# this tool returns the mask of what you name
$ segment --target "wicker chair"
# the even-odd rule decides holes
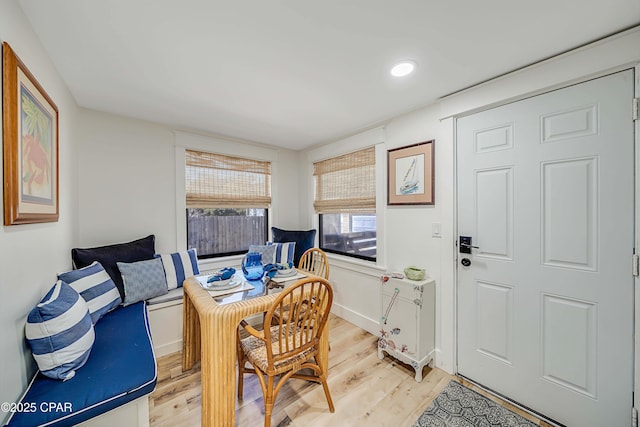
[[[319,359],[319,338],[327,324],[333,297],[333,291],[328,281],[317,277],[303,278],[283,291],[266,313],[265,325],[273,324],[270,329],[262,331],[256,330],[243,320],[240,325],[250,335],[240,340],[240,331],[238,327],[238,398],[243,399],[243,377],[245,373],[257,373],[264,397],[265,415],[264,427],[269,427],[274,403],[278,393],[288,378],[298,378],[321,383],[331,412],[335,411],[326,379],[327,373],[323,372]],[[298,373],[301,369],[310,368],[315,375]],[[273,319],[275,311],[286,314]],[[248,361],[253,368],[245,367]]]
[[[328,280],[329,276],[329,264],[325,252],[318,248],[310,248],[304,252],[300,259],[298,266],[299,271],[310,273],[314,275]],[[276,322],[280,315],[281,315],[279,310],[274,311],[273,318]]]
[[[317,276],[327,279],[329,278],[329,266],[327,257],[324,251],[318,248],[311,248],[306,251],[303,254],[298,265],[298,269],[309,272]]]

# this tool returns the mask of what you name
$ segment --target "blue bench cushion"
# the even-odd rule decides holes
[[[20,401],[24,404],[34,404],[35,412],[14,413],[8,422],[8,426],[71,426],[101,414],[152,392],[155,388],[157,377],[157,369],[154,355],[145,303],[141,302],[124,307],[120,307],[106,314],[95,327],[95,342],[89,358],[85,365],[76,371],[75,377],[65,382],[48,378],[38,372]],[[51,410],[49,406],[51,402],[60,403],[56,410]]]

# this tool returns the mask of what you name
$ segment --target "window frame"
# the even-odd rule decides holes
[[[189,248],[196,247],[199,259],[217,258],[245,253],[251,245],[262,244],[268,240],[268,209],[272,202],[272,161],[260,160],[243,156],[232,155],[206,150],[185,149],[186,231],[186,244]],[[245,209],[245,215],[229,215],[229,217],[240,217],[247,218],[246,209],[257,209],[262,211],[264,228],[258,242],[252,233],[246,235],[249,244],[244,248],[232,239],[235,230],[229,229],[231,236],[222,233],[216,236],[207,231],[210,221],[204,221],[204,235],[196,235],[196,245],[189,241],[190,235],[189,229],[191,209],[217,210],[215,209],[236,211]],[[217,247],[230,249],[236,247],[241,249],[226,252],[202,253],[201,247]],[[223,218],[227,215],[214,216],[210,216],[213,225],[219,222],[214,218]],[[203,243],[203,237],[211,237],[212,244]]]
[[[313,172],[313,202],[318,223],[318,247],[327,252],[351,258],[377,263],[379,255],[379,232],[380,207],[379,156],[380,147],[376,144],[367,144],[341,154],[333,153],[329,156],[311,161],[311,168]],[[375,241],[376,249],[376,256],[372,257],[338,250],[326,247],[324,239],[324,226],[323,215],[338,214],[349,214],[350,218],[358,213],[371,215],[373,213],[376,219]],[[350,193],[348,184],[343,192],[330,190],[337,187],[328,187],[326,181],[318,182],[323,177],[331,181],[332,180],[341,188],[353,173],[364,166],[369,166],[373,169],[365,174],[372,173],[373,185],[373,193]],[[374,206],[364,204],[349,210],[350,201],[354,201],[357,205],[366,200]],[[330,175],[343,170],[337,181]],[[371,155],[373,155],[373,164],[366,163]],[[322,196],[318,196],[318,189],[322,189]],[[353,160],[349,159],[350,154],[354,156]],[[371,149],[372,153],[363,153]],[[344,167],[353,164],[352,168]],[[326,192],[327,188],[331,189]]]
[[[188,132],[176,130],[174,143],[175,161],[175,181],[176,209],[175,213],[176,223],[176,246],[178,251],[188,250],[187,245],[186,186],[185,172],[186,166],[186,150],[194,150],[217,153],[232,156],[271,162],[272,170],[272,199],[277,200],[277,188],[273,185],[278,174],[278,153],[277,149],[231,140],[195,134]],[[223,262],[232,262],[243,254],[207,258],[210,262],[205,264],[210,268],[216,268],[224,266]],[[267,221],[267,228],[269,231],[277,215],[272,206],[266,209]]]
[[[344,256],[372,262],[377,262],[378,238],[377,228],[376,231],[376,257],[370,257],[362,255],[346,252],[340,251],[333,249],[323,247],[323,236],[324,238],[323,229],[323,225],[322,216],[326,214],[317,214],[318,218],[318,242],[319,248],[326,252],[330,253]],[[377,224],[378,216],[377,212],[375,213],[376,219],[376,226]],[[349,215],[354,215],[354,213],[348,212]]]
[[[197,258],[200,260],[209,260],[219,258],[232,256],[243,255],[248,252],[248,248],[244,250],[212,254],[203,254],[197,253]],[[268,239],[270,227],[269,218],[269,208],[259,208],[264,209],[265,213],[265,222],[264,229],[265,243]],[[188,210],[192,208],[187,207],[185,210],[185,227],[187,232],[185,244],[188,246]]]

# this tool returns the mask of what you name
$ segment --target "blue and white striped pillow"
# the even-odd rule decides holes
[[[95,339],[93,324],[85,300],[72,288],[60,279],[28,315],[25,330],[25,335],[29,343],[36,362],[43,375],[55,379],[67,380],[75,376],[75,371],[86,363]]]
[[[295,254],[295,247],[296,243],[294,242],[278,243],[268,242],[268,245],[272,245],[276,246],[275,257],[275,263],[289,263],[294,264]]]
[[[199,270],[197,258],[196,249],[193,248],[186,251],[160,255],[164,267],[167,283],[168,290],[174,289],[182,287],[184,280],[188,277],[199,274]]]
[[[114,308],[121,304],[122,300],[115,284],[103,267],[99,262],[95,261],[87,267],[58,274],[58,279],[62,280],[67,283],[81,295],[87,303],[93,324],[97,323],[101,317]]]

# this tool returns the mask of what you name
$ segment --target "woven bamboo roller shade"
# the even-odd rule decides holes
[[[370,212],[375,210],[376,199],[375,192],[375,148],[371,147],[366,149],[314,163],[314,173],[316,185],[316,192],[314,207],[317,213],[333,213],[362,211]]]
[[[271,203],[271,166],[270,162],[242,158],[218,154],[190,150],[186,150],[186,207],[191,208],[215,208],[222,207],[245,208],[268,208]]]

